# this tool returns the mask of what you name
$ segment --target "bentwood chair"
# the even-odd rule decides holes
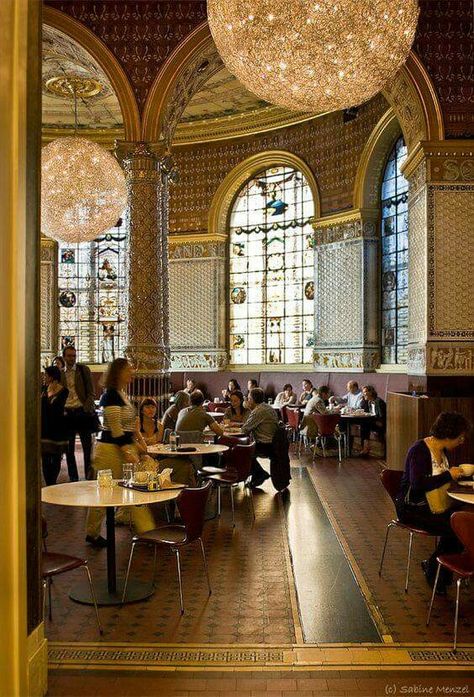
[[[301,412],[298,408],[286,407],[285,408],[287,420],[287,426],[291,432],[293,442],[300,438],[299,429],[300,431]]]
[[[209,579],[207,563],[202,537],[205,509],[211,485],[210,481],[201,488],[184,488],[175,501],[184,525],[167,524],[133,537],[126,575],[122,598],[122,604],[126,599],[128,583],[134,551],[138,544],[152,545],[154,549],[153,570],[153,584],[155,577],[157,548],[160,546],[169,548],[175,555],[176,559],[180,601],[181,614],[184,614],[184,606],[180,554],[180,549],[195,542],[199,542],[210,596],[212,592]]]
[[[437,557],[438,566],[429,607],[426,625],[429,624],[441,568],[444,567],[457,576],[456,585],[456,598],[454,624],[454,632],[453,651],[456,652],[457,648],[458,617],[459,613],[460,586],[463,579],[471,579],[474,575],[474,513],[466,511],[459,511],[452,514],[450,521],[452,529],[464,546],[463,552],[455,554],[445,554]]]
[[[226,446],[230,449],[221,454],[219,464],[215,466],[211,465],[206,465],[200,468],[198,475],[201,479],[205,479],[207,475],[214,474],[218,474],[226,470],[230,463],[233,449],[238,445],[248,444],[249,440],[249,436],[228,436],[224,435],[217,438],[216,444]]]
[[[411,557],[412,552],[413,540],[413,535],[420,535],[426,537],[436,537],[436,535],[424,529],[406,524],[402,523],[397,517],[392,519],[387,526],[385,540],[380,563],[379,572],[379,577],[381,577],[383,564],[388,540],[389,533],[392,527],[396,527],[405,530],[409,532],[409,539],[407,563],[406,569],[405,592],[408,592],[408,587]],[[401,483],[403,472],[398,470],[384,469],[380,475],[381,480],[384,487],[395,505],[395,500],[400,490]]]
[[[45,615],[46,590],[48,594],[48,616],[50,621],[52,621],[52,605],[51,588],[53,577],[80,568],[84,569],[88,579],[92,600],[94,607],[99,633],[103,635],[103,629],[100,620],[96,598],[91,575],[87,560],[77,557],[65,554],[46,551],[46,545],[45,540],[48,534],[46,520],[42,516],[42,534],[44,549],[42,555],[43,602],[44,613]]]
[[[201,476],[211,482],[217,487],[218,501],[218,517],[221,513],[221,489],[225,488],[229,489],[230,493],[232,513],[232,524],[235,528],[235,520],[234,487],[241,483],[245,482],[251,474],[251,467],[253,458],[255,454],[255,443],[249,444],[237,444],[228,452],[229,456],[226,463],[226,470],[219,472],[211,473],[201,472]],[[255,513],[252,489],[249,487],[244,490],[250,495],[250,501],[253,518],[255,519]]]
[[[326,457],[326,443],[328,437],[333,438],[337,441],[338,447],[338,459],[340,463],[342,459],[342,452],[341,443],[344,443],[344,453],[345,451],[345,434],[339,430],[338,427],[342,417],[338,414],[322,414],[316,413],[312,415],[318,429],[318,438],[316,439],[313,451],[313,458],[316,453],[316,443],[318,439],[320,440],[324,457]]]

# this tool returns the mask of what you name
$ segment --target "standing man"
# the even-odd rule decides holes
[[[252,463],[250,485],[252,488],[260,486],[264,481],[270,477],[270,473],[266,472],[257,459],[258,456],[270,458],[272,454],[272,442],[278,427],[278,418],[275,409],[264,402],[264,393],[263,389],[257,387],[250,390],[249,396],[247,402],[251,411],[250,415],[241,427],[242,432],[246,434],[252,434],[256,443],[255,457]]]
[[[78,481],[79,477],[75,456],[75,444],[76,434],[79,434],[83,451],[85,479],[89,474],[91,465],[92,433],[95,429],[95,406],[94,401],[95,397],[91,373],[88,366],[76,362],[76,349],[72,346],[67,346],[63,350],[65,365],[62,382],[69,392],[65,407],[67,429],[69,433],[69,440],[67,452],[67,464],[70,481]]]

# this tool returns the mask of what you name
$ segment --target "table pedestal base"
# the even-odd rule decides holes
[[[123,586],[124,580],[117,580],[117,589],[115,593],[109,594],[107,580],[100,580],[93,583],[98,606],[107,606],[120,605],[122,601]],[[125,603],[131,603],[143,600],[153,595],[155,589],[151,583],[142,582],[129,579]],[[73,600],[82,604],[93,605],[88,582],[84,581],[76,584],[71,590],[68,596]]]

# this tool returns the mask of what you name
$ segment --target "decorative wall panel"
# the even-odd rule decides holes
[[[176,165],[181,179],[171,191],[170,226],[171,232],[203,232],[207,230],[208,216],[213,196],[226,175],[238,164],[250,156],[268,150],[288,150],[300,157],[309,165],[317,180],[321,195],[322,215],[352,207],[354,181],[361,153],[370,134],[378,121],[388,108],[387,101],[379,95],[360,107],[357,119],[345,124],[341,113],[335,113],[288,128],[225,143],[216,142],[189,147],[175,148]]]
[[[227,363],[227,354],[225,348],[225,271],[224,244],[216,242],[200,244],[191,242],[183,244],[170,244],[170,330],[171,364],[173,370],[216,369],[225,367]]]
[[[474,210],[474,185],[431,185],[428,189],[428,249],[429,259],[428,272],[429,332],[430,336],[458,341],[474,338],[474,234],[473,230]]]
[[[40,337],[41,359],[42,365],[50,364],[52,359],[56,354],[58,349],[57,314],[57,244],[50,239],[42,238],[41,243],[40,297]]]
[[[426,341],[427,325],[427,298],[426,285],[427,263],[427,234],[426,199],[426,186],[422,186],[415,195],[410,195],[408,204],[409,216],[409,281],[408,285],[409,305],[409,323],[408,338],[409,344]]]

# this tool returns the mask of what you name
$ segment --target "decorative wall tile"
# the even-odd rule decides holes
[[[408,339],[409,343],[416,343],[426,340],[427,328],[427,292],[426,288],[427,266],[427,222],[426,199],[426,185],[413,196],[410,192],[408,205],[409,215],[409,283],[408,287],[409,295],[409,324]]]

